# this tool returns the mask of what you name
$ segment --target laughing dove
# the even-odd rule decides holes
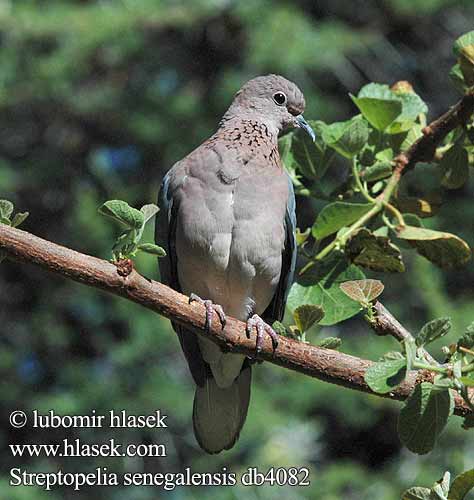
[[[156,242],[167,250],[167,258],[159,260],[162,282],[206,305],[206,325],[210,324],[215,310],[224,328],[226,313],[247,323],[247,335],[255,328],[257,333],[257,353],[261,347],[264,334],[270,334],[275,349],[278,337],[270,325],[283,317],[287,295],[292,281],[296,258],[295,225],[295,200],[291,181],[282,166],[277,143],[279,133],[286,127],[301,127],[314,138],[314,133],[301,115],[305,106],[304,96],[295,84],[276,74],[253,78],[237,92],[231,105],[223,117],[215,134],[173,166],[163,179],[158,202],[160,207],[156,228]],[[176,331],[196,385],[193,413],[194,432],[201,447],[209,453],[217,453],[234,445],[246,418],[250,396],[251,360],[240,354],[224,353],[215,343],[173,324]]]

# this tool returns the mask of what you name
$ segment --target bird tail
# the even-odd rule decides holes
[[[238,438],[246,418],[250,397],[251,375],[251,366],[246,362],[242,370],[231,386],[219,389],[212,374],[208,376],[203,386],[197,386],[194,399],[193,416],[194,433],[199,444],[206,452],[213,454],[218,453],[224,449],[231,449]]]

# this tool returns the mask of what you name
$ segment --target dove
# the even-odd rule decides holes
[[[246,322],[248,338],[256,330],[256,353],[260,352],[265,334],[270,336],[275,350],[278,344],[278,336],[271,326],[275,320],[282,320],[296,262],[295,216],[295,198],[291,180],[283,167],[278,148],[279,133],[288,127],[300,127],[314,139],[314,132],[302,116],[305,106],[304,96],[295,84],[278,75],[266,75],[249,80],[235,95],[233,101],[221,120],[215,133],[184,158],[176,163],[163,178],[158,201],[160,209],[156,223],[156,242],[166,250],[168,256],[160,261],[160,274],[162,282],[206,307],[205,325],[209,329],[215,310],[225,331],[226,314]],[[197,442],[207,453],[216,453],[232,448],[238,438],[247,415],[250,397],[251,371],[254,358],[222,351],[216,343],[173,324],[196,386],[193,409],[193,426]]]

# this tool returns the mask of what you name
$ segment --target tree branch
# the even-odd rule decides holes
[[[415,166],[417,162],[423,161],[428,162],[434,158],[437,147],[452,130],[461,125],[466,125],[470,119],[474,112],[474,89],[470,89],[458,103],[451,107],[448,111],[432,122],[423,129],[423,135],[416,141],[411,146],[407,151],[398,155],[395,159],[394,174],[399,181],[401,175]]]
[[[229,316],[224,332],[216,315],[211,331],[204,330],[205,315],[203,306],[195,303],[189,305],[187,297],[158,282],[145,278],[134,270],[127,276],[121,276],[116,266],[106,261],[71,250],[35,236],[29,233],[0,224],[0,250],[6,253],[8,257],[22,262],[31,263],[75,281],[104,290],[132,301],[160,314],[196,333],[210,339],[227,351],[255,356],[255,335],[248,340],[245,333],[245,324]],[[316,347],[280,336],[279,346],[273,354],[271,340],[265,337],[262,351],[258,358],[321,380],[364,392],[374,394],[364,381],[364,373],[372,362],[333,350]],[[416,383],[433,377],[431,373],[413,371],[409,373],[406,380],[393,391],[383,396],[402,401],[411,393]],[[472,413],[460,397],[456,394],[455,405],[455,414],[463,416]]]
[[[376,314],[375,321],[369,323],[377,335],[390,335],[395,338],[398,342],[402,343],[406,340],[414,340],[414,336],[393,316],[383,304],[376,300],[374,307]],[[420,349],[426,361],[432,364],[439,365],[439,363],[424,349]]]

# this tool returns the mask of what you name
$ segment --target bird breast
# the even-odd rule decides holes
[[[182,185],[176,239],[179,281],[184,292],[188,294],[192,292],[222,305],[227,313],[244,320],[252,313],[262,313],[271,301],[280,276],[285,235],[284,222],[288,191],[286,174],[271,175],[263,169],[259,172],[244,169],[232,182],[223,181],[218,171],[213,175],[203,178],[190,174]]]

